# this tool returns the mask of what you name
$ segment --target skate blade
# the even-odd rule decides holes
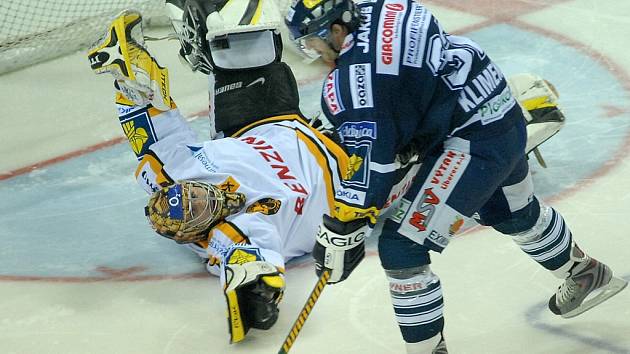
[[[600,290],[600,292],[595,296],[590,299],[586,300],[577,308],[573,310],[561,315],[564,318],[570,318],[575,317],[587,311],[608,299],[615,295],[621,291],[627,286],[628,282],[622,279],[613,276],[608,284],[596,290]]]

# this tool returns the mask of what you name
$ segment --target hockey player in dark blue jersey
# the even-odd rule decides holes
[[[535,197],[526,155],[526,131],[524,114],[499,68],[477,44],[468,38],[447,34],[428,9],[414,0],[338,0],[296,0],[287,14],[286,22],[297,46],[308,56],[334,60],[335,66],[325,79],[322,96],[323,111],[337,131],[350,157],[351,167],[336,194],[335,212],[322,221],[313,253],[319,275],[325,267],[331,271],[330,283],[343,281],[364,257],[364,240],[385,206],[391,203],[390,190],[398,181],[403,156],[411,151],[422,164],[408,190],[399,200],[397,210],[385,222],[378,244],[380,260],[388,278],[394,311],[409,353],[445,353],[442,289],[438,276],[431,271],[429,251],[441,252],[460,228],[465,217],[474,217],[477,221],[511,237],[527,255],[564,281],[549,301],[550,311],[564,317],[574,317],[624,289],[626,282],[613,276],[610,268],[582,252],[573,240],[571,232],[559,213]],[[544,100],[526,107],[530,114],[550,115],[560,114],[554,102]]]

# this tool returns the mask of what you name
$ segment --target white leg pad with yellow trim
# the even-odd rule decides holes
[[[520,104],[527,123],[527,133],[528,137],[527,141],[526,152],[529,153],[561,130],[565,123],[565,118],[558,104],[558,93],[553,85],[546,80],[536,75],[530,74],[520,74],[512,76],[508,79],[508,83],[514,96]]]

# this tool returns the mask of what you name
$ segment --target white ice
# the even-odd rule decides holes
[[[0,101],[2,125],[0,132],[0,322],[0,353],[276,353],[315,283],[312,261],[307,256],[292,263],[287,272],[287,288],[278,323],[269,331],[252,330],[243,343],[229,346],[223,297],[217,279],[207,276],[195,256],[151,232],[141,212],[146,197],[133,182],[134,159],[126,144],[102,143],[122,136],[113,105],[111,80],[91,74],[84,52],[0,77]],[[557,86],[568,121],[564,130],[541,148],[550,168],[542,169],[533,160],[531,164],[539,195],[563,214],[576,240],[586,252],[610,265],[617,275],[630,281],[630,194],[627,181],[630,174],[630,2],[617,0],[517,1],[445,0],[428,3],[447,30],[465,34],[479,42],[508,75],[523,72],[539,73]],[[626,291],[577,318],[567,320],[551,315],[545,304],[560,282],[521,252],[509,238],[485,227],[471,230],[453,241],[443,254],[433,256],[433,269],[441,278],[444,291],[447,344],[451,353],[630,353],[630,291]],[[369,256],[345,283],[326,287],[290,353],[389,354],[405,352],[390,303],[388,285],[376,254],[375,240],[369,240]],[[176,58],[177,42],[152,42],[149,48],[171,72],[171,93],[187,116],[207,110],[206,79],[185,69]],[[327,68],[317,63],[307,66],[286,49],[285,59],[294,69],[300,85],[303,111],[309,116],[319,109],[319,87]],[[203,134],[207,128],[204,118],[192,123]],[[87,147],[96,147],[92,153],[74,154]]]

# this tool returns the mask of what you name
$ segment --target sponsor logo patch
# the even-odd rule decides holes
[[[231,192],[232,193],[237,191],[240,187],[240,183],[237,182],[232,176],[228,176],[228,178],[222,183],[217,186],[220,189],[227,192]]]
[[[354,109],[369,108],[373,107],[372,87],[371,80],[371,64],[368,63],[364,64],[358,64],[350,65],[349,69],[351,88],[351,95]]]
[[[426,44],[427,37],[426,39],[428,29],[430,24],[431,14],[427,9],[417,3],[413,3],[410,18],[407,23],[405,48],[403,60],[403,65],[414,67],[421,68],[424,60],[424,51]]]
[[[216,89],[215,90],[215,95],[217,95],[230,91],[241,88],[243,85],[243,81],[238,81],[240,82],[237,82],[225,85]],[[249,86],[257,81],[259,80],[257,80],[248,85]],[[264,83],[264,77],[263,79],[263,85]]]
[[[363,138],[377,139],[377,128],[375,122],[367,121],[361,121],[359,122],[346,122],[341,125],[338,129],[339,134],[340,134],[343,141],[350,140],[359,140]]]
[[[378,31],[377,48],[376,72],[380,74],[398,75],[399,69],[403,20],[406,8],[406,3],[393,0],[386,0],[383,7],[380,15]]]
[[[464,224],[464,219],[460,216],[456,216],[456,218],[454,222],[450,225],[449,230],[449,235],[452,236],[456,235],[461,229]]]
[[[338,70],[336,69],[328,75],[323,88],[323,97],[326,104],[329,110],[332,115],[336,115],[345,110],[345,108],[339,95],[340,91],[338,85]]]
[[[390,218],[393,222],[394,221],[398,223],[401,223],[403,219],[410,207],[411,203],[412,202],[406,199],[401,199],[400,203]]]
[[[516,103],[508,86],[498,95],[492,98],[480,107],[478,112],[473,116],[476,120],[480,120],[483,125],[489,124],[502,118]]]
[[[276,214],[279,210],[281,206],[281,201],[271,198],[264,198],[255,202],[246,209],[246,213],[261,213],[265,215],[272,215]]]
[[[217,172],[219,168],[214,162],[210,160],[201,146],[193,146],[187,145],[187,146],[191,152],[192,156],[201,163],[204,168],[208,171],[213,173]]]
[[[358,191],[351,189],[346,189],[342,187],[339,187],[336,192],[336,199],[347,203],[360,205],[364,205],[366,193],[363,191]]]

